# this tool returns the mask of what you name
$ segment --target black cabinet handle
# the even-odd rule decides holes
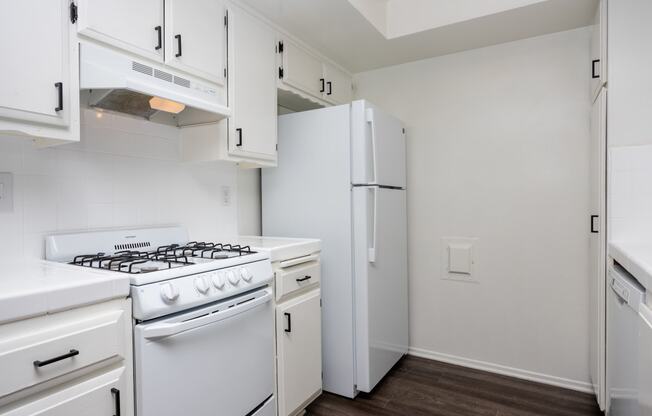
[[[62,82],[58,82],[53,85],[58,89],[58,105],[55,109],[55,113],[63,110],[63,84]]]
[[[600,63],[600,59],[597,59],[592,61],[592,79],[600,78],[600,75],[596,73],[596,64],[599,63]]]
[[[111,392],[114,398],[115,406],[115,415],[113,416],[121,416],[120,394],[120,390],[116,388],[111,388]]]
[[[599,229],[598,231],[595,227],[595,220],[600,217],[597,215],[591,215],[590,219],[590,223],[591,233],[599,233]]]
[[[332,95],[332,83],[333,82],[329,81],[327,83],[328,90],[327,95]]]
[[[320,86],[320,91],[321,93],[325,92],[325,80],[326,79],[322,78],[320,80],[321,88]]]
[[[60,361],[79,355],[79,351],[74,349],[71,349],[68,353],[49,359],[43,361],[37,360],[33,362],[33,365],[38,368]]]
[[[155,46],[155,50],[160,50],[162,47],[162,26],[156,26],[155,29],[156,32],[157,30],[157,36],[158,42],[156,48]]]
[[[309,276],[306,276],[302,278],[297,278],[296,281],[299,282],[303,282],[311,279],[313,277]]]
[[[237,147],[241,147],[243,143],[242,136],[242,128],[236,128],[236,131],[238,135],[238,141],[236,145]]]
[[[284,313],[284,314],[287,318],[287,327],[284,331],[287,333],[291,333],[291,314],[289,313]]]
[[[178,51],[175,55],[175,57],[181,57],[182,55],[182,39],[180,34],[176,34],[178,35],[175,35],[175,39],[177,39]]]

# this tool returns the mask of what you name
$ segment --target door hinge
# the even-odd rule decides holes
[[[224,72],[223,70],[224,74],[224,78],[227,78],[227,68],[224,68]]]
[[[282,79],[283,79],[284,75],[284,71],[283,67],[279,67],[279,78]]]
[[[283,41],[279,41],[278,44],[278,52],[282,54],[284,51],[284,45]]]
[[[78,18],[78,9],[77,5],[73,2],[71,2],[70,5],[70,19],[73,24],[77,22]]]
[[[224,26],[228,28],[228,12],[227,12],[224,17]]]
[[[320,307],[324,306],[322,304],[322,299],[320,299]]]

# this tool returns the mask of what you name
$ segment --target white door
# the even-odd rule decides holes
[[[277,326],[278,384],[279,416],[286,416],[292,414],[305,402],[319,393],[322,387],[321,332],[321,316],[320,293],[318,289],[277,306],[276,318]]]
[[[352,80],[351,76],[338,68],[328,63],[324,63],[323,67],[325,81],[326,83],[323,95],[323,99],[333,104],[342,104],[350,102],[352,98]]]
[[[117,415],[128,416],[133,415],[133,386],[128,383],[129,378],[125,367],[120,367],[88,380],[70,386],[45,396],[41,396],[37,399],[7,412],[3,416],[111,416]]]
[[[163,62],[164,40],[164,19],[163,0],[110,0],[78,0],[78,30],[80,34],[110,45],[159,62]]]
[[[406,187],[406,143],[404,129],[401,121],[365,101],[355,101],[351,104],[352,122],[352,184],[375,184],[402,188]]]
[[[137,325],[134,331],[137,416],[180,416],[247,415],[273,395],[274,387],[274,318],[271,289],[265,289],[257,292],[243,295],[231,300]]]
[[[639,355],[638,359],[639,379],[639,399],[640,415],[652,415],[652,354],[649,353],[652,351],[652,309],[646,305],[641,305],[639,309],[639,346],[638,351]]]
[[[607,0],[600,0],[594,19],[594,23],[592,28],[591,47],[591,77],[592,99],[596,96],[607,81],[607,55],[606,51],[607,43]]]
[[[275,73],[276,60],[274,32],[266,25],[240,9],[231,9],[229,15],[230,34],[229,39],[229,80],[231,88],[230,105],[233,110],[233,116],[230,121],[229,137],[229,152],[236,155],[267,159],[276,159],[277,131],[277,87]]]
[[[408,343],[408,287],[407,246],[407,221],[406,190],[372,187],[353,187],[354,244],[355,258],[354,272],[355,276],[356,357],[357,389],[368,393],[385,375],[400,358],[407,353]]]
[[[283,40],[282,61],[282,82],[319,98],[323,97],[322,95],[325,90],[325,81],[323,71],[323,66],[321,60],[288,40]]]
[[[605,368],[606,354],[605,349],[606,337],[605,333],[606,253],[605,201],[606,185],[606,102],[607,91],[603,89],[593,104],[591,116],[591,131],[590,176],[591,182],[588,225],[590,252],[590,351],[590,374],[595,393],[601,408],[604,408],[606,392],[605,387]]]
[[[207,80],[219,85],[224,85],[226,80],[225,76],[226,60],[227,30],[225,23],[226,9],[224,0],[165,0],[165,30],[166,36],[165,53],[166,63],[171,66]]]
[[[61,129],[60,135],[65,135],[75,119],[78,124],[78,88],[79,83],[77,75],[78,55],[74,53],[77,49],[71,42],[71,22],[69,18],[69,0],[25,0],[4,3],[0,19],[0,54],[3,58],[0,67],[0,130],[26,131],[15,124],[29,123]]]

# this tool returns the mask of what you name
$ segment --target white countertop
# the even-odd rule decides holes
[[[41,315],[117,298],[124,298],[128,296],[130,288],[129,275],[118,273],[105,273],[77,266],[40,260],[5,263],[0,263],[0,323]]]
[[[630,242],[609,242],[609,254],[613,259],[619,263],[641,283],[648,291],[652,291],[652,243]]]
[[[270,256],[272,262],[281,261],[302,257],[321,252],[321,240],[317,239],[289,238],[258,236],[241,236],[237,238],[237,244],[244,246],[249,246],[255,251],[264,251],[269,252]]]

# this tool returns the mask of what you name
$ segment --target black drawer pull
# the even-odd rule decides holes
[[[311,276],[306,276],[302,278],[297,278],[296,281],[299,282],[303,282],[311,279],[313,277]]]
[[[60,361],[79,355],[79,351],[74,349],[71,349],[68,353],[46,360],[43,361],[37,360],[33,362],[34,366],[38,368]]]
[[[120,390],[116,388],[111,388],[111,392],[114,398],[115,404],[115,415],[113,416],[121,416],[120,392]]]
[[[599,233],[599,228],[598,230],[595,226],[595,220],[599,218],[599,216],[597,215],[591,215],[590,219],[590,223],[591,233]]]
[[[54,84],[55,86],[58,90],[58,105],[55,109],[55,113],[63,110],[63,84],[62,82],[58,82]]]
[[[162,26],[156,26],[155,29],[156,32],[157,30],[157,36],[158,42],[156,48],[155,46],[155,50],[160,50],[162,47]]]
[[[592,61],[592,79],[600,78],[600,74],[596,73],[596,64],[601,62],[599,61],[601,60],[597,59]]]
[[[284,313],[284,314],[287,318],[287,327],[284,331],[287,333],[291,333],[291,314],[289,313]]]
[[[326,79],[322,78],[320,80],[320,91],[321,93],[325,92],[325,80]]]
[[[327,83],[328,90],[327,95],[332,95],[332,83],[333,82],[329,81]]]
[[[175,55],[175,57],[181,57],[182,55],[182,39],[180,34],[176,34],[178,35],[175,35],[175,39],[177,39],[178,48],[178,52]]]

